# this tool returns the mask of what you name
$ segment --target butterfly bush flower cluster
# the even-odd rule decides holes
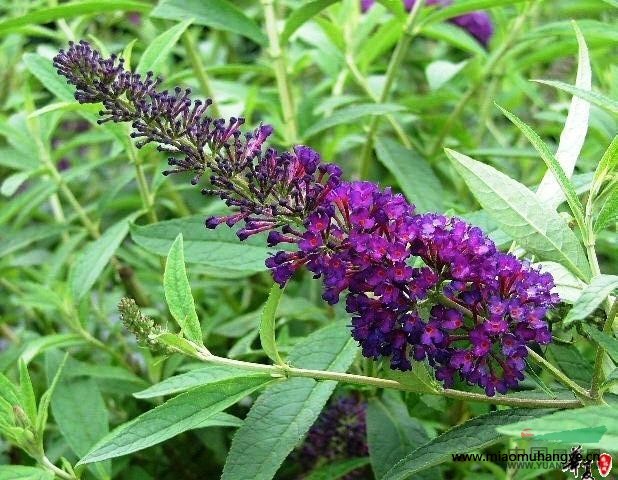
[[[494,31],[492,22],[488,14],[483,11],[474,11],[469,13],[454,17],[448,21],[467,31],[472,36],[477,39],[480,43],[486,47],[489,43]],[[430,6],[446,6],[452,3],[451,0],[427,0],[425,5]],[[361,11],[366,12],[375,4],[375,0],[361,0]],[[404,7],[407,11],[411,10],[416,2],[415,0],[403,0]]]
[[[322,412],[308,433],[298,452],[299,460],[305,470],[310,470],[316,466],[322,461],[330,462],[334,461],[366,457],[368,453],[368,448],[366,436],[366,415],[367,403],[359,394],[346,394],[333,399],[330,403]],[[366,478],[363,470],[355,470],[342,477],[347,480]]]
[[[515,388],[522,379],[529,343],[548,344],[552,338],[544,315],[559,302],[551,275],[497,249],[494,243],[479,229],[459,219],[433,213],[418,214],[403,196],[366,181],[344,182],[339,166],[323,163],[318,153],[302,144],[285,153],[264,146],[273,129],[266,124],[245,135],[240,132],[243,119],[216,120],[205,113],[210,102],[191,101],[187,90],[159,91],[161,80],[128,72],[117,58],[104,59],[84,41],[60,52],[54,61],[58,71],[76,86],[76,99],[83,103],[104,103],[103,121],[131,122],[140,146],[153,141],[161,151],[171,152],[169,173],[193,172],[193,184],[207,171],[211,185],[202,193],[221,197],[233,210],[232,214],[207,218],[207,228],[242,223],[237,233],[241,241],[256,233],[268,231],[268,245],[292,244],[295,249],[278,252],[265,261],[276,282],[283,286],[303,266],[324,284],[323,298],[332,305],[344,299],[351,317],[352,336],[359,342],[364,356],[375,359],[388,358],[392,369],[411,370],[413,361],[427,361],[435,370],[437,378],[450,388],[457,378],[483,388],[488,396]]]

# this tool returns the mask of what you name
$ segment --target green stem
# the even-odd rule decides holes
[[[275,74],[282,110],[284,126],[286,134],[286,142],[290,145],[296,143],[298,135],[298,130],[293,96],[290,88],[290,84],[287,72],[287,66],[285,54],[280,41],[274,4],[274,0],[260,0],[264,11],[267,34],[269,41],[269,51],[270,57],[274,64]]]
[[[593,373],[593,376],[591,384],[590,394],[594,399],[599,399],[601,392],[600,387],[604,380],[603,367],[603,361],[605,354],[605,349],[599,345],[597,348]],[[603,327],[603,332],[611,336],[613,332],[613,324],[615,319],[618,314],[618,299],[615,299],[612,306],[609,309],[606,320]]]
[[[585,229],[582,234],[586,248],[587,256],[593,278],[601,273],[600,267],[595,248],[596,238],[593,226],[593,211],[594,201],[600,188],[601,182],[594,182],[588,196],[585,212]],[[604,380],[603,365],[605,354],[605,349],[599,344],[596,350],[595,361],[593,369],[593,374],[590,391],[590,395],[595,399],[599,399],[602,393],[600,387]],[[616,316],[617,306],[618,300],[615,300],[613,306],[608,296],[604,301],[604,306],[607,317],[602,330],[606,333],[611,334],[613,329],[613,323]]]
[[[561,383],[572,391],[581,398],[587,400],[591,400],[591,395],[583,388],[569,378],[556,367],[534,351],[528,347],[526,347],[531,358],[550,373]]]
[[[353,77],[356,82],[375,103],[380,103],[379,97],[372,92],[362,74],[358,69],[351,55],[346,55],[346,63]],[[396,120],[392,114],[386,114],[385,116],[402,143],[407,149],[412,148],[412,143],[405,132],[402,125]]]
[[[147,213],[150,222],[155,223],[159,222],[156,214],[154,197],[151,192],[148,185],[139,153],[133,142],[127,139],[126,146],[128,155],[135,168],[137,184],[143,208]]]
[[[209,107],[215,117],[220,117],[220,112],[216,102],[214,102],[214,91],[211,85],[211,82],[201,58],[195,41],[189,30],[186,30],[182,36],[182,40],[194,73],[204,95],[212,99],[214,103]]]
[[[365,385],[413,392],[418,390],[413,386],[404,384],[395,380],[338,372],[296,368],[288,366],[265,365],[226,358],[213,355],[202,350],[198,350],[196,357],[203,362],[229,366],[268,374],[274,377],[284,378],[299,377],[312,378],[318,380],[329,380],[359,385]],[[482,394],[449,389],[441,389],[429,393],[456,399],[466,400],[497,405],[528,407],[533,408],[545,408],[549,407],[562,408],[577,408],[583,405],[580,400],[531,399],[516,397],[489,397]]]
[[[519,34],[528,16],[530,11],[527,6],[525,11],[517,17],[505,40],[499,47],[490,57],[480,76],[471,84],[459,101],[445,122],[428,154],[428,158],[433,159],[441,148],[445,139],[450,132],[453,126],[469,102],[476,94],[479,88],[486,84],[486,79],[492,75],[506,52],[512,45]]]
[[[425,3],[425,0],[420,0],[415,3],[408,16],[405,24],[403,28],[403,33],[398,42],[392,55],[387,68],[385,80],[381,93],[378,99],[379,103],[385,102],[388,98],[395,80],[396,75],[412,40],[415,35],[414,28],[418,19],[418,15]],[[362,179],[366,178],[369,172],[375,138],[380,120],[380,116],[374,116],[370,122],[368,136],[360,155],[359,176]]]
[[[57,467],[44,455],[38,459],[39,463],[44,467],[55,475],[55,476],[64,480],[77,480],[77,477]]]

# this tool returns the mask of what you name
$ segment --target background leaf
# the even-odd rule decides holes
[[[195,388],[179,395],[161,405],[118,427],[98,443],[80,460],[79,464],[97,462],[131,453],[162,442],[187,430],[207,426],[212,417],[263,386],[269,381],[259,377],[233,378]]]
[[[70,277],[71,290],[74,298],[78,300],[84,297],[92,287],[126,236],[129,230],[128,219],[124,219],[106,230],[99,239],[92,242],[84,249],[76,260],[71,270]]]
[[[566,121],[560,137],[560,141],[555,158],[568,179],[572,176],[578,158],[583,147],[587,132],[590,113],[590,103],[575,95],[571,101]],[[579,28],[573,23],[579,47],[576,85],[579,89],[590,92],[592,87],[591,75],[591,68],[588,48],[585,40]],[[550,201],[549,205],[555,208],[563,201],[564,195],[559,195],[556,200],[555,193],[560,191],[555,171],[548,171],[543,178],[536,192],[537,196],[543,201]],[[570,205],[574,200],[569,198],[569,193],[572,197],[572,192],[566,192]],[[542,155],[543,159],[547,162],[550,157]],[[564,190],[564,178],[561,182]]]
[[[618,276],[612,275],[600,275],[593,277],[590,284],[585,288],[564,320],[564,324],[568,325],[574,322],[583,320],[601,305],[601,304],[614,289],[618,288]]]
[[[369,401],[367,411],[367,439],[372,467],[376,478],[381,478],[402,458],[429,440],[426,432],[420,422],[409,415],[405,404],[401,400],[398,393],[386,392],[382,399],[374,398]],[[421,476],[416,478],[429,478],[430,473],[427,477]]]
[[[555,434],[554,441],[558,441],[568,435],[568,430],[590,430],[598,428],[607,430],[598,442],[587,442],[584,437],[579,443],[587,447],[598,448],[602,450],[615,451],[618,440],[618,410],[610,406],[603,405],[601,406],[590,406],[579,409],[559,411],[558,412],[535,415],[535,417],[497,426],[497,431],[505,435],[519,437],[523,428],[530,428],[535,436]]]
[[[182,232],[185,258],[188,263],[199,263],[213,268],[249,274],[267,270],[264,262],[268,255],[277,251],[267,247],[263,235],[255,235],[240,243],[232,229],[223,226],[213,230],[207,230],[204,226],[204,216],[195,216],[186,218],[164,221],[155,224],[144,226],[132,225],[130,229],[132,239],[139,245],[149,251],[161,255],[166,255],[178,234]]]
[[[160,70],[167,57],[182,35],[192,22],[192,19],[188,19],[175,25],[158,36],[150,43],[142,55],[135,71],[143,75],[150,71],[156,72]]]
[[[93,445],[108,433],[108,413],[102,396],[94,380],[86,378],[68,380],[63,378],[56,387],[51,399],[51,410],[55,420],[62,434],[73,452],[79,457],[85,455]],[[104,462],[92,467],[92,471],[99,479],[111,478],[111,462]]]
[[[401,480],[414,477],[419,472],[433,466],[437,465],[450,459],[452,454],[461,453],[466,453],[492,445],[503,440],[506,434],[497,432],[496,428],[502,425],[507,425],[520,421],[525,422],[538,416],[551,412],[551,410],[513,409],[493,412],[488,414],[479,416],[453,428],[416,449],[402,459],[381,478],[385,480]],[[518,436],[522,429],[528,427],[527,422],[525,427],[520,428]]]
[[[267,39],[258,26],[237,7],[232,3],[225,0],[161,0],[151,13],[151,16],[175,20],[182,20],[193,19],[195,24],[203,25],[220,30],[229,31],[246,37],[261,45],[267,44]]]
[[[415,152],[400,145],[392,140],[386,139],[379,139],[376,144],[376,152],[378,160],[393,174],[408,200],[415,205],[418,212],[437,211],[443,211],[443,203],[444,193],[440,182],[426,162]]]

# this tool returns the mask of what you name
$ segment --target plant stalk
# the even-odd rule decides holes
[[[290,145],[296,143],[298,136],[298,129],[294,101],[290,86],[287,70],[287,64],[284,50],[281,45],[277,23],[274,0],[261,0],[265,18],[267,34],[269,41],[269,53],[274,65],[276,79],[282,110],[284,127],[286,134],[286,143]]]
[[[391,57],[386,73],[385,82],[378,100],[379,104],[385,102],[388,98],[395,80],[396,75],[403,60],[410,44],[415,35],[414,28],[417,22],[418,16],[421,9],[425,4],[425,0],[418,0],[414,5],[409,14],[403,29],[403,33],[399,40]],[[374,116],[371,120],[366,141],[361,152],[359,170],[359,178],[365,179],[369,172],[375,137],[380,120],[380,116]]]
[[[404,391],[419,392],[414,386],[404,384],[394,380],[346,373],[296,368],[288,365],[282,366],[260,364],[231,359],[210,354],[201,349],[197,352],[196,357],[203,362],[230,366],[252,371],[261,372],[275,377],[284,378],[300,377],[311,378],[318,380],[329,380],[360,385],[366,385],[381,388],[389,388]],[[491,397],[482,394],[449,389],[440,389],[433,392],[426,392],[431,394],[445,396],[450,398],[473,401],[498,405],[527,407],[534,408],[545,408],[549,407],[562,408],[578,408],[584,404],[579,400],[531,399],[505,396]]]
[[[209,107],[215,117],[220,117],[220,112],[216,102],[214,102],[214,91],[212,87],[211,82],[201,58],[195,41],[189,30],[186,30],[182,36],[182,40],[194,73],[204,95],[212,99],[214,103]]]

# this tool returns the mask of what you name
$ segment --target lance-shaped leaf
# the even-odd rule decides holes
[[[479,416],[453,428],[411,452],[401,460],[383,476],[381,480],[402,480],[410,478],[416,478],[417,473],[451,459],[451,454],[465,453],[484,448],[504,440],[506,435],[496,431],[497,427],[525,420],[532,419],[541,415],[549,413],[553,410],[517,409],[512,409],[493,412],[488,414]]]
[[[382,478],[390,468],[402,458],[429,440],[428,436],[420,422],[409,415],[405,403],[401,400],[399,392],[386,392],[382,399],[374,398],[369,401],[367,409],[367,438],[372,467],[376,478]]]
[[[277,383],[262,394],[252,407],[242,427],[236,432],[224,469],[222,480],[234,480],[247,478],[265,480],[272,478],[285,458],[299,442],[314,422],[336,386],[336,381],[319,381],[309,378],[292,378],[284,382]],[[295,346],[290,352],[289,360],[292,365],[304,368],[337,371],[346,371],[352,361],[357,349],[344,322],[336,322],[312,334]]]
[[[265,385],[270,380],[260,377],[246,377],[229,379],[199,387],[179,395],[161,405],[118,427],[94,446],[90,452],[79,461],[78,465],[96,462],[129,454],[162,442],[188,430],[207,426],[212,417]]]
[[[158,36],[150,43],[142,55],[135,72],[145,75],[149,71],[159,71],[163,63],[184,32],[192,22],[191,18],[175,25]]]
[[[589,285],[585,288],[564,320],[564,324],[568,325],[574,322],[583,320],[601,305],[601,304],[614,289],[618,288],[618,276],[602,274],[594,277]]]
[[[612,358],[614,362],[618,362],[618,340],[614,337],[604,332],[600,331],[593,327],[588,325],[584,327],[586,331],[598,345],[604,349]]]
[[[264,351],[272,361],[280,365],[284,363],[278,351],[276,344],[276,328],[275,319],[277,308],[283,293],[283,289],[278,284],[274,284],[271,288],[267,301],[262,312],[259,332],[261,344]]]
[[[446,152],[456,169],[484,209],[504,231],[529,252],[539,256],[541,260],[555,261],[567,267],[583,280],[590,279],[590,269],[581,243],[560,215],[540,202],[534,193],[522,184],[493,168],[455,151],[446,148]]]
[[[170,312],[181,328],[186,338],[202,345],[202,335],[201,328],[187,276],[185,268],[182,233],[179,233],[169,252],[165,268],[164,277],[164,290],[166,299]]]
[[[571,171],[570,173],[565,171],[557,159],[533,129],[512,113],[499,106],[498,107],[507,118],[520,129],[520,130],[532,144],[548,167],[549,173],[552,177],[552,181],[542,181],[536,193],[542,203],[549,207],[554,209],[566,198],[575,219],[583,232],[585,228],[583,207],[578,197],[574,186],[567,176],[571,173],[578,155],[576,154],[574,160],[570,156],[568,159],[570,163],[566,165]],[[556,190],[561,190],[563,195],[556,195]],[[564,157],[561,162],[566,164]]]
[[[615,451],[618,441],[618,410],[614,406],[603,405],[599,406],[589,406],[584,408],[560,411],[551,414],[538,412],[534,417],[529,419],[525,418],[513,423],[498,425],[497,432],[514,437],[520,437],[522,430],[527,428],[537,438],[541,437],[548,441],[560,441],[571,445],[575,444],[604,450]]]
[[[580,214],[574,210],[573,192],[568,188],[569,184],[566,180],[572,176],[576,162],[579,156],[587,134],[590,109],[590,103],[575,95],[572,99],[566,121],[560,137],[560,141],[555,157],[555,162],[559,165],[559,169],[552,165],[553,156],[549,150],[545,151],[544,144],[538,139],[534,138],[536,134],[525,131],[520,125],[516,124],[533,144],[548,166],[549,171],[545,174],[536,192],[538,197],[544,202],[549,202],[549,206],[556,208],[566,197],[575,215]],[[579,46],[576,86],[585,91],[591,91],[591,69],[588,49],[584,37],[574,21],[573,25]],[[560,187],[565,195],[554,195],[560,192]],[[515,122],[511,117],[507,115],[511,121]],[[583,218],[583,208],[581,214]]]

